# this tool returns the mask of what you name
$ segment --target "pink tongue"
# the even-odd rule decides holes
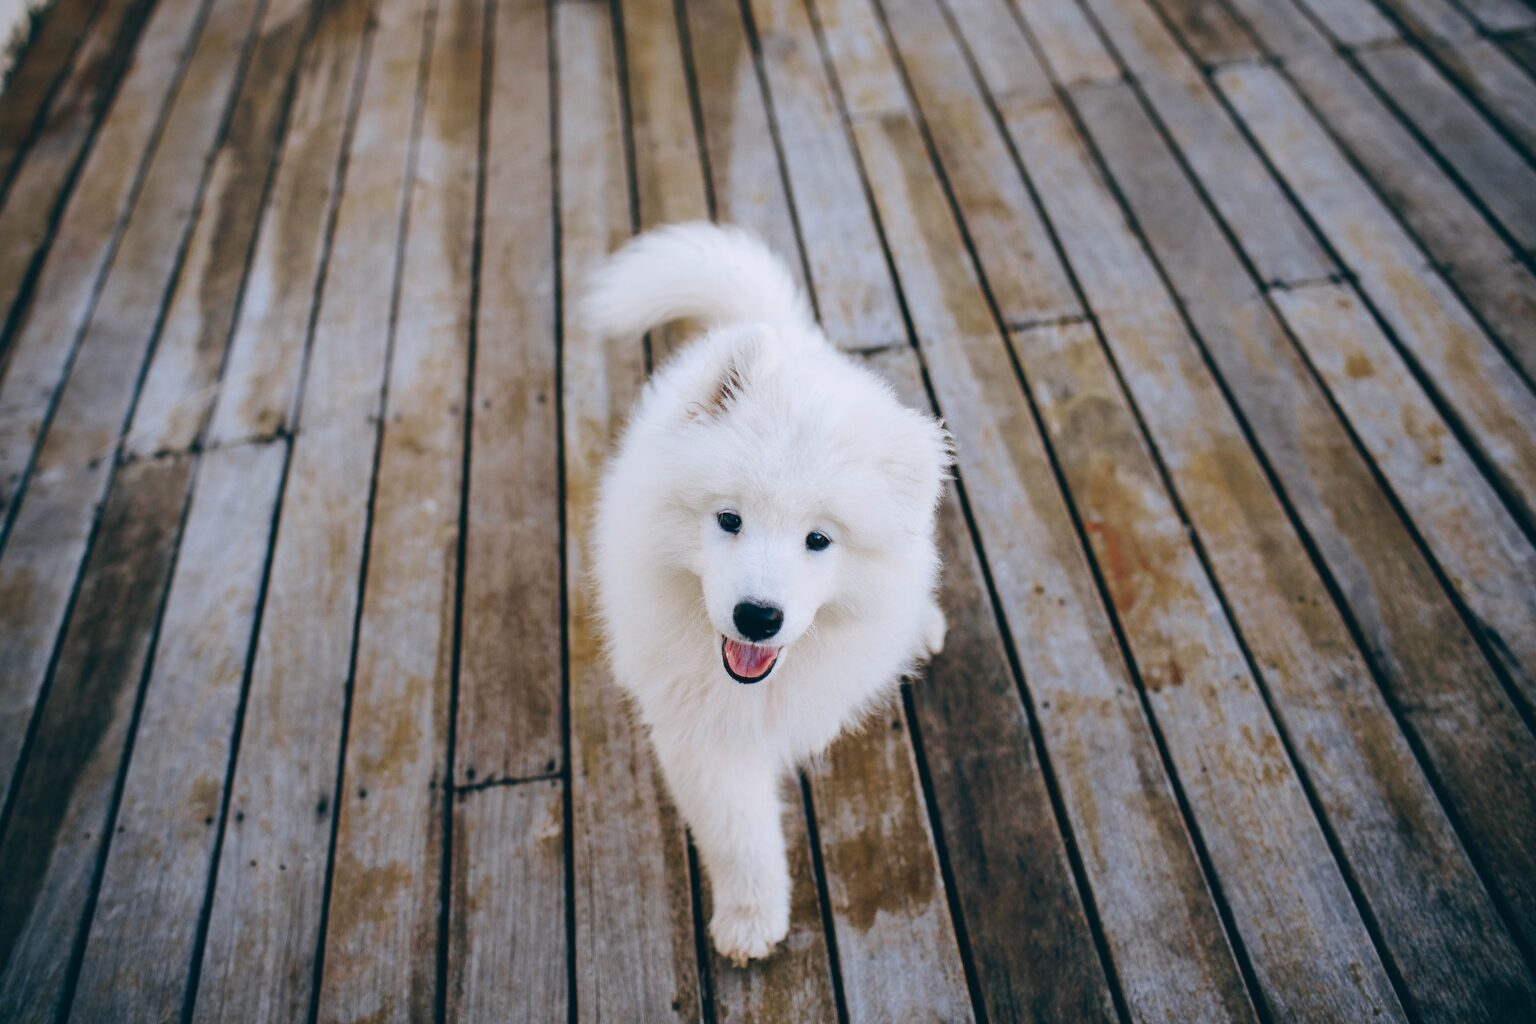
[[[737,675],[748,679],[752,679],[762,675],[772,666],[778,654],[778,649],[741,643],[726,637],[724,646],[725,656],[732,671]]]

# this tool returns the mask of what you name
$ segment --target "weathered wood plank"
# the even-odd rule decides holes
[[[0,213],[0,297],[8,319],[15,317],[4,374],[0,381],[0,510],[10,513],[79,337],[88,320],[101,281],[116,250],[123,219],[137,196],[141,170],[152,159],[156,133],[183,77],[183,63],[199,44],[203,27],[201,0],[169,0],[158,7],[69,199],[24,310],[16,308],[38,249],[46,237],[46,218],[38,219],[31,230],[9,218],[37,217],[37,204],[26,202],[28,171],[14,186],[12,199]],[[57,182],[45,163],[39,161],[38,186],[51,189]]]
[[[762,84],[750,45],[741,5],[734,0],[696,0],[683,5],[691,45],[692,69],[700,111],[703,145],[708,164],[716,216],[721,222],[749,228],[779,253],[814,301],[814,291],[807,286],[781,165],[775,148]]]
[[[1399,39],[1398,31],[1372,0],[1306,0],[1305,9],[1324,24],[1341,46],[1361,47]],[[1269,5],[1275,7],[1292,7],[1304,20],[1306,15],[1301,13],[1302,5],[1293,0],[1286,3]],[[1241,0],[1250,10],[1257,5],[1257,0]],[[1422,3],[1424,0],[1409,0]]]
[[[1203,63],[1212,64],[1259,57],[1260,51],[1254,40],[1220,0],[1164,0],[1159,6],[1172,28]]]
[[[1518,140],[1528,154],[1536,149],[1536,86],[1511,57],[1491,41],[1483,38],[1471,20],[1443,0],[1379,0],[1381,7],[1404,29],[1404,34],[1415,38],[1446,73],[1457,79],[1491,117],[1497,121]]]
[[[218,393],[195,396],[213,409],[205,433],[212,444],[227,444],[277,435],[292,426],[315,292],[322,278],[337,204],[342,193],[343,155],[354,127],[352,116],[362,89],[364,44],[375,0],[349,0],[324,5],[301,71],[286,130],[284,147],[261,216],[258,239],[245,278],[244,293],[225,357],[226,363]],[[358,154],[365,161],[371,156],[364,148]]]
[[[483,212],[465,550],[462,637],[454,777],[459,784],[521,778],[556,771],[563,763],[562,715],[560,509],[556,391],[555,268],[547,10],[540,0],[496,4],[495,47],[490,73]]]
[[[940,408],[957,440],[958,463],[1017,654],[1040,716],[1040,725],[1115,970],[1132,1014],[1186,1020],[1251,1019],[1251,1005],[1082,550],[1006,349],[968,266],[951,256],[961,243],[914,126],[904,119],[860,124],[859,143]]]
[[[834,343],[847,348],[868,348],[903,340],[905,328],[864,191],[803,0],[750,0],[749,9],[770,97],[772,123],[776,129],[821,322]]]
[[[86,547],[92,520],[109,482],[121,430],[134,402],[136,381],[157,329],[160,300],[176,267],[176,256],[195,207],[202,176],[182,172],[185,166],[203,167],[239,80],[240,58],[260,5],[254,0],[235,0],[218,8],[204,29],[148,169],[148,177],[121,240],[116,258],[62,385],[57,410],[35,460],[32,489],[22,497],[11,491],[9,503],[22,503],[6,546],[29,552],[16,558],[0,558],[0,591],[15,610],[0,655],[9,670],[0,676],[0,704],[7,709],[0,730],[0,791],[7,788],[33,699],[39,690]],[[0,427],[0,434],[24,442],[0,454],[21,456],[16,465],[23,465],[44,408],[32,407],[37,416],[19,437]],[[25,507],[39,502],[41,517]],[[42,328],[46,319],[32,320],[28,326]],[[32,571],[41,562],[46,570],[39,575]]]
[[[101,0],[61,0],[51,6],[17,60],[7,73],[0,102],[0,200],[18,158],[28,151],[33,134],[48,114],[55,92],[73,65],[73,58],[84,36],[89,32],[102,6]],[[9,47],[15,40],[8,39],[4,42]]]
[[[1381,202],[1346,161],[1274,70],[1256,65],[1236,65],[1217,73],[1220,86],[1251,128],[1268,155],[1344,261],[1358,274],[1361,288],[1479,450],[1528,523],[1536,512],[1536,447],[1528,443],[1536,427],[1536,399],[1443,281],[1424,267],[1422,255]]]
[[[1127,68],[1136,75],[1140,89],[1266,282],[1290,283],[1321,278],[1333,273],[1333,264],[1248,141],[1244,139],[1210,87],[1145,0],[1088,0]]]
[[[1111,1020],[1115,1014],[1110,985],[1092,934],[1032,736],[1030,717],[1021,700],[976,551],[956,494],[951,492],[941,505],[939,534],[945,569],[941,597],[949,627],[944,653],[933,662],[926,679],[913,685],[912,701],[956,891],[987,1016],[991,1020]],[[910,406],[922,407],[928,403],[913,350],[899,347],[870,358]]]
[[[892,1021],[913,1020],[970,1021],[973,1017],[963,969],[924,806],[905,716],[899,706],[871,718],[862,730],[835,743],[824,761],[809,771],[827,879],[827,897],[836,935],[843,986],[851,1021]]]
[[[286,459],[285,444],[218,449],[203,455],[145,696],[71,1010],[74,1020],[164,1021],[180,1017],[193,964],[193,949],[211,870],[230,751],[272,529],[273,512]]]
[[[520,785],[495,785],[456,795],[453,810],[453,858],[448,961],[447,1016],[451,1020],[537,1024],[566,1018],[569,1007],[567,960],[563,782],[552,778]]]
[[[1532,844],[1532,821],[1508,808],[1532,805],[1526,782],[1512,779],[1500,765],[1529,763],[1533,744],[1488,666],[1303,359],[1238,263],[1215,220],[1130,96],[1079,99],[1115,180],[1179,290],[1206,357],[1215,367],[1285,495],[1291,517],[1307,535],[1349,621],[1337,616],[1310,557],[1291,540],[1286,511],[1275,505],[1242,436],[1202,450],[1199,439],[1224,417],[1190,414],[1196,401],[1171,402],[1158,365],[1133,358],[1143,349],[1112,336],[1167,466],[1281,715],[1392,954],[1428,1010],[1496,1005],[1500,985],[1480,983],[1509,972],[1500,962],[1487,903],[1397,732],[1401,720],[1460,829],[1511,902],[1519,905]],[[1349,631],[1357,630],[1386,690],[1386,705],[1357,653]],[[1182,377],[1199,381],[1204,372],[1196,365]],[[1405,887],[1404,877],[1435,880]]]
[[[288,12],[278,24],[265,28],[250,56],[249,85],[234,111],[228,134],[217,151],[201,203],[201,209],[182,262],[124,446],[127,454],[141,456],[187,449],[202,433],[239,307],[251,250],[282,138],[300,56],[306,48],[313,24],[311,8],[284,5]],[[350,5],[324,5],[332,12],[346,12]]]
[[[869,0],[823,0],[817,2],[807,1],[815,16],[842,102],[842,107],[851,118],[876,117],[886,113],[907,112],[909,108],[902,77],[886,44],[874,6]],[[931,8],[936,17],[939,12],[935,6]]]
[[[247,700],[195,1010],[196,1020],[289,1021],[309,1013],[320,928],[341,742],[390,323],[427,6],[422,0],[391,0],[380,5],[345,190],[341,199],[323,303],[320,307]],[[284,292],[283,302],[312,303],[309,291]]]
[[[1331,286],[1275,295],[1278,307],[1451,582],[1489,636],[1493,650],[1530,706],[1536,707],[1536,550],[1455,439],[1366,309],[1351,291]]]
[[[883,5],[898,50],[970,236],[982,259],[999,270],[991,279],[992,295],[1004,320],[1011,325],[1023,325],[1081,314],[1080,306],[1001,133],[986,106],[959,45],[936,5],[922,0],[896,0]],[[1028,75],[1048,87],[1043,72],[1031,57],[1017,24],[1010,19],[1003,28],[1011,27],[1017,49],[1013,63],[1035,69]],[[837,6],[850,6],[862,0],[838,0]],[[1044,95],[1044,91],[1030,90],[1028,95]]]
[[[1125,405],[1110,382],[1089,326],[1077,324],[1019,335],[1018,351],[1134,660],[1175,769],[1268,1006],[1279,1016],[1355,1019],[1403,1016],[1395,993],[1312,810],[1242,650]],[[1182,388],[1169,363],[1189,374],[1199,363],[1167,292],[1145,289],[1126,297],[1118,284],[1128,268],[1149,262],[1062,111],[1042,108],[1008,116],[1016,140],[1033,140],[1024,160],[1107,340],[1118,351],[1131,346],[1149,395],[1167,400],[1142,412],[1161,426],[1186,424],[1186,431],[1225,425],[1230,436],[1239,437],[1209,379],[1202,390]],[[1125,86],[1082,92],[1089,97],[1114,91],[1134,103]],[[1150,279],[1156,272],[1149,266],[1130,275]],[[1188,444],[1169,458],[1192,458]]]
[[[1360,52],[1356,57],[1388,98],[1468,184],[1521,247],[1536,248],[1536,173],[1507,142],[1417,51],[1401,46]]]
[[[432,1017],[438,1000],[438,950],[449,762],[464,455],[480,160],[482,63],[488,14],[483,0],[445,0],[435,10],[426,65],[388,377],[342,776],[318,1010],[320,1020],[418,1021]]]
[[[0,860],[0,1013],[15,1024],[56,1020],[62,1010],[76,943],[87,923],[92,885],[111,823],[114,795],[177,542],[191,465],[185,458],[125,466],[111,492],[38,726],[10,808]]]
[[[949,0],[945,7],[959,27],[959,33],[983,80],[999,95],[1029,94],[1042,97],[1050,93],[1051,83],[1023,28],[1017,12],[1008,0]]]
[[[702,1014],[693,914],[683,831],[668,803],[646,738],[611,680],[598,637],[588,559],[590,521],[602,460],[643,381],[643,352],[637,339],[602,339],[568,315],[562,318],[568,672],[571,756],[576,1001],[578,1020],[698,1020]],[[554,6],[560,112],[558,129],[562,307],[569,312],[586,273],[631,234],[618,77],[608,8],[602,5],[563,0]]]
[[[1041,58],[1054,79],[1071,84],[1082,84],[1118,79],[1121,71],[1082,8],[1077,3],[1065,3],[1058,0],[1011,0],[1014,6],[1040,47]],[[989,85],[995,90],[999,89],[998,82],[989,77]],[[994,94],[1000,98],[1006,93],[999,91]]]
[[[1331,53],[1313,53],[1287,60],[1284,68],[1290,80],[1329,124],[1423,246],[1528,374],[1536,377],[1536,278],[1517,261],[1511,249],[1380,99],[1344,61]]]
[[[1333,44],[1302,9],[1293,2],[1275,3],[1270,0],[1225,0],[1230,7],[1270,53],[1284,58],[1333,50]],[[1308,8],[1316,8],[1321,6],[1314,1]]]

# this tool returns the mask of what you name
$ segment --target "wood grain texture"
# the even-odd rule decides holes
[[[1282,1017],[1402,1017],[1396,995],[1337,867],[1220,601],[1182,527],[1141,437],[1098,356],[1091,328],[1077,323],[1018,335],[1018,356],[1038,404],[1162,736],[1269,1008]],[[1189,371],[1199,364],[1167,293],[1147,288],[1128,297],[1118,285],[1125,270],[1145,265],[1127,276],[1150,280],[1157,276],[1063,114],[1042,110],[1009,120],[1016,137],[1037,140],[1025,159],[1105,337],[1158,404],[1141,403],[1143,413],[1164,429],[1171,423],[1189,434],[1216,424],[1236,435],[1213,386],[1191,389],[1169,369]],[[1184,460],[1215,446],[1208,441],[1181,449]]]
[[[1497,1009],[1500,989],[1471,981],[1507,971],[1476,936],[1489,932],[1489,909],[1447,824],[1404,749],[1409,741],[1474,851],[1518,892],[1530,822],[1489,803],[1479,772],[1514,786],[1502,799],[1525,800],[1500,764],[1530,759],[1530,741],[1489,668],[1294,344],[1240,267],[1215,223],[1130,96],[1079,99],[1110,168],[1168,274],[1187,297],[1185,307],[1209,359],[1252,432],[1299,528],[1305,531],[1349,619],[1338,619],[1304,552],[1279,540],[1289,533],[1283,511],[1270,504],[1245,440],[1232,436],[1206,456],[1182,458],[1181,434],[1199,435],[1223,418],[1215,413],[1180,428],[1194,402],[1176,403],[1177,416],[1150,417],[1167,406],[1155,367],[1130,358],[1138,348],[1116,349],[1168,466],[1292,738],[1292,747],[1309,771],[1362,888],[1380,922],[1401,921],[1383,934],[1423,1005],[1460,1012],[1485,1000]],[[1347,633],[1356,629],[1386,691],[1384,703]],[[1478,722],[1474,744],[1448,742],[1456,721]],[[1260,557],[1239,559],[1232,546],[1246,541]],[[1274,590],[1290,606],[1284,614],[1268,609]],[[1404,888],[1402,878],[1435,877],[1436,883]],[[1456,891],[1455,902],[1440,903],[1440,892]],[[1444,950],[1468,942],[1477,953]],[[1397,738],[1405,722],[1410,740]]]
[[[176,268],[176,256],[195,208],[201,175],[180,173],[182,164],[204,165],[238,81],[239,58],[260,6],[253,0],[237,0],[220,8],[204,29],[147,170],[148,179],[120,241],[116,257],[64,378],[50,429],[38,447],[32,470],[35,485],[22,496],[13,487],[0,502],[16,515],[6,548],[27,553],[0,558],[0,593],[15,612],[0,657],[11,668],[0,677],[0,704],[8,711],[0,728],[0,790],[7,787],[29,708],[38,693],[86,547],[91,525],[109,482],[120,435],[135,398],[137,380],[156,335],[161,298]],[[0,462],[20,473],[28,460],[47,405],[29,405],[30,422],[0,427],[8,441]]]
[[[1243,138],[1207,82],[1145,0],[1087,0],[1128,70],[1136,76],[1139,88],[1266,282],[1289,283],[1326,277],[1335,267],[1247,140]]]
[[[568,1011],[567,948],[563,926],[566,916],[563,782],[552,779],[517,785],[493,785],[454,797],[454,832],[448,963],[447,1016],[452,1020],[537,1024],[565,1018]]]
[[[989,279],[993,299],[1006,323],[1021,325],[1079,315],[1081,310],[1043,222],[1039,218],[1005,141],[986,106],[960,46],[935,4],[914,0],[894,0],[883,5],[892,36],[971,239],[983,261],[998,269]],[[1000,30],[1013,29],[1018,64],[1035,69],[1030,76],[1045,84],[1044,74],[1032,60],[1016,23],[1009,20]],[[1045,95],[1033,89],[1013,95]],[[972,26],[984,31],[986,21]],[[857,0],[838,0],[844,6]]]
[[[194,1020],[287,1021],[310,1010],[320,929],[352,650],[395,279],[427,6],[414,0],[391,0],[380,6],[345,192],[341,200],[324,301],[318,313],[298,434],[294,443],[235,771],[194,1016]]]
[[[1536,505],[1536,449],[1527,442],[1536,426],[1536,397],[1516,375],[1470,314],[1440,278],[1424,271],[1423,257],[1410,238],[1312,120],[1292,92],[1273,70],[1248,64],[1225,69],[1217,76],[1222,89],[1245,119],[1269,157],[1337,251],[1359,276],[1360,287],[1445,404],[1449,407],[1528,522]]]
[[[226,775],[286,452],[282,444],[214,450],[202,456],[135,738],[70,1013],[73,1020],[161,1021],[178,1018],[188,991],[197,929],[209,882]]]
[[[364,49],[376,0],[347,0],[324,6],[301,68],[281,154],[264,207],[255,249],[250,258],[238,318],[232,330],[218,392],[199,396],[212,410],[205,434],[212,444],[226,444],[278,435],[293,425],[316,290],[323,277],[337,205],[342,194],[343,157],[353,126],[352,114],[361,93]],[[357,153],[365,163],[376,156],[365,144]],[[352,187],[368,187],[370,179],[358,176]],[[375,173],[366,166],[355,172],[360,176]],[[381,222],[376,229],[385,233],[391,226]]]
[[[431,23],[413,164],[369,537],[342,777],[318,1009],[321,1021],[417,1021],[432,1016],[439,999],[437,957],[448,786],[460,547],[460,516],[466,436],[480,145],[482,66],[488,10],[482,0],[442,0]]]
[[[1111,986],[1095,942],[1046,783],[1045,772],[988,592],[982,563],[953,488],[939,508],[939,537],[944,566],[941,600],[949,625],[944,652],[912,689],[912,701],[942,832],[988,1020],[1109,1020],[1115,1016]],[[894,385],[905,403],[920,408],[929,404],[914,351],[900,347],[874,355],[869,362]]]
[[[1536,279],[1447,174],[1436,163],[1361,76],[1335,54],[1319,53],[1293,58],[1284,65],[1289,79],[1328,123],[1391,206],[1480,317],[1501,340],[1506,350],[1528,376],[1536,375]]]
[[[201,212],[189,240],[125,444],[126,452],[139,456],[187,449],[203,435],[245,291],[249,262],[285,130],[295,82],[319,9],[329,17],[324,44],[334,54],[336,34],[357,38],[363,3],[318,6],[279,4],[277,23],[265,26],[252,51],[247,85],[233,113],[229,133],[217,150],[201,204]],[[254,302],[270,302],[270,295],[252,294]],[[299,136],[292,142],[301,147],[308,140]]]
[[[760,52],[774,126],[777,132],[821,322],[834,343],[845,348],[868,348],[904,340],[905,330],[877,233],[810,20],[802,0],[753,0],[747,5]]]
[[[835,931],[844,992],[850,1021],[974,1020],[966,982],[917,776],[907,719],[899,706],[871,718],[862,729],[834,743],[823,762],[809,771],[827,880],[827,899]]]
[[[11,167],[21,141],[10,133],[14,126],[0,127],[0,164],[12,173],[0,176],[5,185],[0,220],[0,308],[7,317],[20,314],[25,302],[27,274],[38,264],[62,208],[70,199],[75,174],[90,151],[93,138],[100,141],[132,131],[133,113],[121,114],[122,124],[107,135],[94,135],[111,104],[151,6],[148,0],[104,0],[83,34],[69,71],[53,95],[19,166]],[[131,76],[115,100],[126,111],[138,110],[140,119],[156,117],[160,106],[145,102],[155,87],[146,78],[169,86],[177,67],[177,57],[167,54],[169,66]],[[129,183],[137,166],[132,147],[113,158],[122,162],[105,172],[98,161],[94,174]],[[82,8],[87,4],[58,5],[44,22],[43,32],[53,32],[55,21],[68,27],[67,7]],[[0,119],[16,115],[24,100],[11,106],[20,81],[9,85],[0,106]],[[88,176],[78,182],[101,190],[107,183]],[[198,10],[195,3],[179,5],[189,14]],[[115,217],[117,209],[97,211]],[[17,73],[18,77],[28,71],[25,62]],[[179,27],[184,31],[191,26],[190,20]]]
[[[23,46],[13,54],[5,76],[3,99],[0,103],[0,185],[8,182],[18,157],[27,151],[35,131],[47,115],[56,91],[71,69],[77,48],[97,17],[102,4],[100,0],[61,0],[47,11],[48,17],[40,19]],[[7,47],[15,41],[8,38]]]
[[[1451,582],[1491,640],[1491,648],[1530,707],[1536,705],[1536,550],[1448,429],[1366,309],[1351,291],[1331,286],[1276,295],[1276,302],[1290,327]]]
[[[1420,132],[1486,206],[1522,248],[1536,248],[1536,173],[1515,150],[1419,52],[1405,47],[1391,47],[1363,52],[1356,57],[1400,114]]]
[[[18,1024],[56,1020],[63,1009],[75,943],[87,923],[92,885],[112,822],[115,788],[123,762],[176,546],[192,465],[184,458],[125,467],[112,490],[42,713],[28,760],[10,807],[0,862],[0,1015]]]
[[[1040,726],[1116,972],[1132,1013],[1192,1020],[1251,1018],[1251,1005],[1082,550],[1006,349],[968,264],[948,257],[959,245],[958,235],[914,126],[906,119],[861,124],[858,139],[939,406],[957,442],[958,462],[1018,657],[1040,716]]]
[[[588,556],[590,521],[602,461],[643,381],[643,352],[638,339],[603,339],[565,316],[562,342],[568,668],[571,762],[576,1005],[579,1020],[698,1020],[702,1014],[693,912],[683,830],[666,796],[647,741],[611,677],[598,640]],[[569,310],[585,273],[631,235],[618,77],[608,10],[603,5],[561,0],[554,9],[560,106],[559,172],[562,308]]]
[[[1083,8],[1076,3],[1064,3],[1059,0],[1010,0],[1043,53],[1043,62],[1055,80],[1075,85],[1116,79],[1122,74]],[[997,82],[989,77],[989,84],[997,89]]]
[[[490,70],[479,291],[465,549],[462,639],[454,775],[456,784],[522,778],[558,770],[563,763],[562,713],[560,513],[556,357],[552,128],[550,121],[547,10],[536,0],[497,3],[494,47]]]
[[[16,307],[45,231],[40,226],[31,231],[12,221],[0,239],[0,300],[13,322],[0,394],[0,507],[10,513],[79,337],[88,320],[102,277],[111,263],[124,217],[138,195],[139,171],[150,161],[157,130],[181,80],[182,66],[200,39],[202,5],[196,0],[169,0],[157,9],[69,199],[23,309]],[[29,171],[24,169],[0,218],[36,216],[34,207],[25,201]],[[56,185],[55,174],[44,165],[37,173],[40,187]]]

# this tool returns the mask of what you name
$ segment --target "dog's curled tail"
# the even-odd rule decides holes
[[[599,267],[589,283],[582,301],[581,316],[585,326],[608,336],[637,335],[674,320],[689,318],[714,326],[753,322],[800,330],[815,328],[812,313],[787,267],[763,242],[745,230],[702,222],[669,225],[646,233],[629,242]]]

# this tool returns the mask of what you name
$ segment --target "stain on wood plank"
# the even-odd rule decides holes
[[[28,149],[34,133],[50,111],[52,99],[73,65],[73,58],[82,38],[92,27],[103,4],[100,0],[61,0],[49,9],[5,75],[3,99],[0,103],[0,184],[7,183],[18,157]],[[7,47],[15,41],[7,39]]]
[[[1221,416],[1189,417],[1190,402],[1166,404],[1156,365],[1140,363],[1134,346],[1119,350],[1132,386],[1280,712],[1322,800],[1377,920],[1424,1013],[1439,1006],[1453,1017],[1487,1000],[1497,1007],[1501,988],[1472,980],[1509,973],[1502,953],[1471,936],[1495,933],[1487,900],[1397,732],[1404,721],[1440,797],[1447,798],[1460,830],[1495,868],[1494,877],[1519,889],[1531,821],[1488,804],[1478,772],[1504,774],[1500,762],[1524,763],[1531,757],[1530,738],[1384,494],[1279,321],[1240,273],[1216,223],[1130,96],[1079,98],[1119,186],[1186,301],[1207,355],[1243,415],[1353,622],[1337,617],[1304,552],[1282,540],[1290,531],[1239,436],[1202,451],[1200,438]],[[1395,709],[1391,719],[1348,634],[1357,628]],[[1476,722],[1477,743],[1451,745],[1452,721]],[[1415,876],[1438,880],[1404,889],[1402,878]],[[1483,923],[1469,926],[1444,923],[1453,904],[1455,919]],[[1506,790],[1504,800],[1529,799]],[[1259,555],[1240,556],[1243,543]],[[1275,595],[1289,606],[1276,611]]]
[[[361,57],[375,0],[341,0],[323,7],[302,67],[287,126],[283,150],[263,209],[257,242],[246,274],[239,314],[230,338],[218,394],[202,396],[213,408],[206,432],[210,443],[225,444],[273,436],[293,426],[314,297],[326,271],[324,262],[342,189],[342,162],[366,68]],[[387,145],[387,139],[358,146],[355,155],[365,163],[374,157],[370,146]],[[376,228],[382,236],[391,226],[381,218]],[[375,173],[366,165],[353,173],[360,175]],[[365,187],[363,178],[354,178],[354,187]]]
[[[978,284],[965,261],[951,258],[960,241],[914,126],[907,120],[860,124],[858,141],[941,410],[957,440],[958,462],[1016,650],[1040,715],[1040,725],[1118,978],[1133,1013],[1189,1019],[1252,1019],[1249,999],[1080,546],[1001,337],[987,315]]]
[[[335,788],[368,510],[407,170],[427,8],[421,0],[387,0],[379,9],[348,179],[340,204],[327,291],[317,319],[298,437],[294,443],[243,727],[194,1014],[195,1020],[290,1021],[310,1008],[328,857],[338,798]]]
[[[31,751],[12,803],[0,856],[0,1000],[6,1020],[22,1024],[55,1020],[63,1008],[66,980],[75,943],[86,923],[92,884],[111,824],[114,796],[177,541],[192,466],[185,458],[126,466],[113,486],[37,728]]]
[[[454,800],[454,857],[449,932],[447,1014],[453,1020],[536,1024],[565,1018],[568,1012],[566,944],[562,926],[566,916],[563,782],[545,779],[520,785],[492,786],[457,795]]]
[[[283,445],[213,450],[202,457],[134,743],[71,1008],[71,1019],[160,1021],[179,1017],[192,966],[194,942],[211,870],[230,749],[271,532],[273,511],[286,455]]]
[[[137,193],[138,172],[148,161],[165,106],[174,98],[182,64],[200,38],[200,0],[168,0],[156,9],[134,61],[87,158],[31,289],[25,310],[16,309],[38,246],[47,235],[43,223],[31,232],[12,222],[0,237],[0,302],[16,320],[8,346],[4,377],[0,381],[0,509],[10,513],[59,387],[90,312],[97,288],[110,263],[123,220]],[[56,186],[56,174],[42,163],[36,173],[23,168],[0,221],[38,208],[25,201],[34,175],[40,188]]]
[[[553,176],[549,114],[548,15],[542,3],[497,3],[486,144],[484,204],[468,498],[461,657],[454,776],[459,784],[528,777],[557,770],[563,765],[562,715],[560,513],[556,362],[554,236],[550,204]]]
[[[1095,943],[1033,741],[1031,725],[1009,662],[976,550],[955,493],[949,493],[940,508],[939,533],[944,569],[941,599],[949,625],[944,652],[911,691],[952,875],[988,1020],[1110,1020],[1116,1016],[1110,984]],[[912,349],[891,349],[871,357],[871,363],[895,385],[904,402],[919,408],[928,404]]]
[[[1536,429],[1536,397],[1513,373],[1502,355],[1439,276],[1425,272],[1422,254],[1312,119],[1275,71],[1255,65],[1236,65],[1217,74],[1217,80],[1311,216],[1359,278],[1361,288],[1475,444],[1528,523],[1536,510],[1536,447],[1527,442]]]
[[[412,177],[372,514],[337,823],[318,1012],[321,1020],[419,1021],[431,1017],[438,1002],[437,951],[443,863],[459,567],[459,533],[471,328],[481,120],[482,59],[487,18],[483,0],[441,0],[432,23]]]

